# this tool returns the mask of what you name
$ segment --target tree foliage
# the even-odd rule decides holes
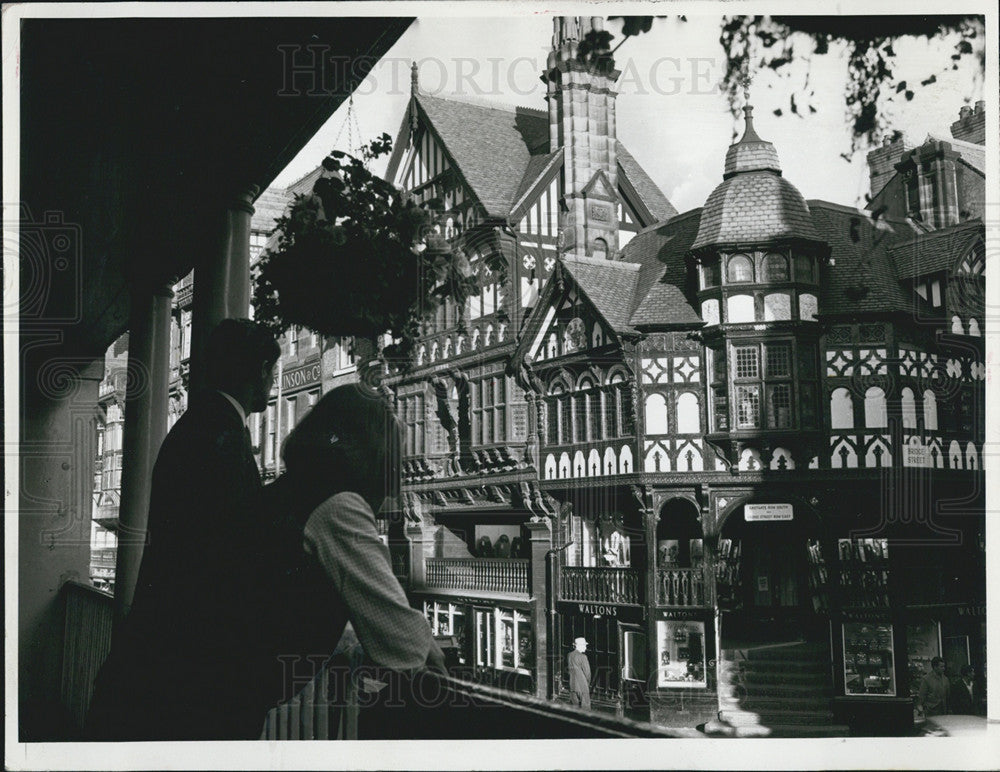
[[[912,100],[919,88],[932,84],[942,72],[958,69],[963,59],[970,58],[977,62],[980,72],[985,70],[984,23],[983,16],[905,16],[735,16],[723,18],[719,39],[726,56],[726,70],[721,84],[734,115],[738,115],[741,91],[757,73],[769,70],[790,79],[796,62],[807,63],[805,85],[789,92],[787,112],[798,116],[816,112],[815,94],[809,87],[808,66],[813,56],[827,54],[833,44],[842,45],[846,53],[848,78],[844,96],[847,117],[851,130],[851,152],[878,142],[891,127],[888,117],[892,104],[898,100]],[[928,71],[918,84],[898,79],[896,45],[904,38],[917,38],[953,46],[949,53],[947,47],[937,60],[930,56],[926,61]],[[578,50],[581,61],[606,61],[611,40],[607,32],[589,33]],[[622,16],[609,18],[623,20],[623,39],[651,30],[653,17]],[[785,113],[780,108],[774,112],[779,116]]]
[[[323,162],[323,172],[308,195],[297,195],[288,213],[276,222],[277,246],[264,252],[255,281],[254,296],[255,316],[279,335],[291,325],[301,325],[325,336],[355,336],[374,338],[387,332],[399,342],[384,353],[396,359],[407,360],[420,330],[420,321],[432,315],[447,296],[461,306],[478,283],[462,250],[453,249],[437,228],[438,206],[419,206],[389,183],[371,173],[367,163],[391,150],[391,139],[385,133],[364,150],[361,158],[333,150]]]

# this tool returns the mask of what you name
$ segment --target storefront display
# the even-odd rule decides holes
[[[891,624],[851,622],[842,624],[843,641],[845,694],[850,695],[895,696],[896,692],[893,652],[893,632]]]
[[[507,608],[475,609],[476,665],[480,667],[509,670],[529,674],[533,666],[533,634],[530,616],[514,609]]]
[[[657,625],[657,683],[659,687],[698,688],[707,687],[706,673],[707,669],[705,642],[705,623],[700,621],[658,620]]]
[[[716,577],[718,598],[720,603],[731,609],[737,608],[742,605],[738,588],[741,578],[741,542],[737,539],[719,539],[719,557],[716,567]]]
[[[813,610],[817,612],[827,612],[830,606],[828,589],[829,575],[825,558],[823,554],[821,543],[817,540],[808,540],[807,549],[809,561],[809,588]]]
[[[458,659],[459,664],[466,664],[466,611],[464,606],[438,601],[424,601],[424,613],[429,623],[433,635],[437,637],[444,636],[453,636],[457,645]]]

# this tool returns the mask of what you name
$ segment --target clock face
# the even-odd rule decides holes
[[[526,270],[531,270],[535,268],[537,262],[535,257],[532,255],[525,255],[522,260],[523,265]]]

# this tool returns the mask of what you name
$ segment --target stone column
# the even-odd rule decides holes
[[[230,202],[221,215],[211,244],[207,245],[207,251],[195,267],[193,296],[190,389],[192,394],[205,387],[205,347],[211,330],[224,318],[244,318],[248,316],[250,305],[250,255],[249,250],[251,218],[254,213],[253,203],[258,193],[257,186],[250,186]]]
[[[139,287],[133,293],[130,323],[122,454],[123,460],[115,585],[115,623],[124,619],[131,607],[146,537],[153,466],[161,444],[167,432],[167,416],[170,367],[170,333],[173,293],[169,285],[163,284],[151,288]]]
[[[530,533],[529,592],[532,602],[532,622],[535,633],[534,660],[535,680],[535,696],[544,699],[549,697],[550,670],[549,665],[549,648],[555,643],[549,640],[549,622],[548,613],[550,602],[549,594],[555,590],[548,587],[546,554],[552,547],[552,530],[548,519],[531,520],[525,524]]]

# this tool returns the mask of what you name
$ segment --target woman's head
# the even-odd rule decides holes
[[[349,384],[334,389],[323,396],[299,422],[285,440],[282,455],[288,472],[329,495],[342,491],[353,491],[363,495],[376,512],[386,496],[398,496],[401,439],[398,424],[386,400],[356,384]]]

